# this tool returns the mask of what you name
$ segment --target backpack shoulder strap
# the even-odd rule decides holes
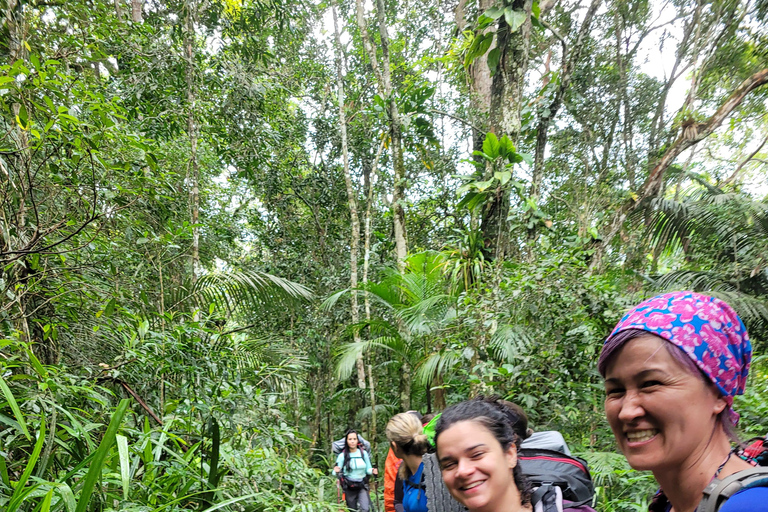
[[[768,487],[768,467],[757,467],[747,469],[737,472],[722,479],[714,479],[705,489],[703,493],[703,497],[697,509],[700,512],[717,512],[725,501],[741,490],[756,487]]]

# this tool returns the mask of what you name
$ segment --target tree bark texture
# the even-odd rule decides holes
[[[131,14],[132,14],[131,18],[134,23],[141,23],[143,20],[143,0],[131,0]]]
[[[492,80],[490,113],[490,130],[500,138],[505,135],[516,145],[521,131],[521,113],[524,101],[523,90],[525,75],[528,67],[531,27],[531,0],[515,0],[511,6],[516,10],[523,10],[526,14],[526,21],[513,33],[503,17],[499,18],[497,33],[497,48],[501,51],[497,71]],[[481,228],[489,251],[495,259],[503,260],[509,251],[509,229],[510,193],[508,187],[498,187],[492,197],[485,203],[482,215]]]

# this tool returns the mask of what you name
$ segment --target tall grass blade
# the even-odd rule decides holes
[[[117,435],[116,440],[119,456],[121,473],[121,477],[123,488],[123,499],[127,501],[128,500],[130,480],[130,466],[128,445],[128,441],[126,437],[121,435]]]
[[[22,502],[25,496],[32,489],[25,489],[26,483],[33,471],[42,450],[45,441],[46,433],[46,428],[45,419],[41,418],[40,428],[37,440],[34,447],[33,452],[29,459],[24,471],[16,485],[14,492],[8,504],[8,509],[4,512],[14,512]]]
[[[84,480],[77,506],[76,512],[86,512],[91,497],[93,493],[96,482],[100,478],[105,460],[109,451],[114,443],[117,432],[130,402],[130,399],[123,399],[118,405],[98,448]]]
[[[7,385],[4,378],[0,377],[0,387],[14,414],[22,432],[28,440],[32,440],[31,436],[27,428],[26,423],[18,405],[10,389]]]
[[[40,508],[40,512],[50,512],[50,508],[54,490],[53,488],[49,490],[49,491],[45,496]]]

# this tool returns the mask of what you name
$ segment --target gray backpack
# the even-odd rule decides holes
[[[768,467],[760,466],[740,471],[721,479],[714,479],[704,490],[702,500],[697,508],[697,511],[704,512],[717,512],[726,501],[732,496],[741,490],[756,487],[768,487]]]

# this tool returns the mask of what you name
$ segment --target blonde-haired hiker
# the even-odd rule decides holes
[[[400,413],[391,418],[386,427],[386,435],[395,456],[403,460],[398,471],[398,476],[395,486],[395,512],[427,512],[428,508],[424,482],[422,456],[427,452],[429,445],[427,438],[423,431],[421,422],[415,415],[408,413]]]

